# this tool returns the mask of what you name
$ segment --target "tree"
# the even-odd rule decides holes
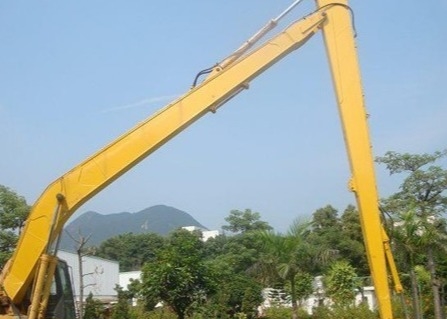
[[[221,226],[223,230],[230,231],[234,233],[242,233],[250,231],[254,231],[271,230],[272,228],[267,222],[260,220],[260,214],[257,212],[252,212],[251,209],[247,209],[243,212],[238,210],[232,210],[229,216],[224,219],[228,222],[228,225]]]
[[[212,318],[217,317],[225,319],[227,315],[232,317],[239,313],[243,313],[248,318],[256,318],[257,306],[263,301],[262,294],[262,285],[259,283],[245,271],[235,269],[239,267],[232,264],[232,258],[227,258],[226,254],[222,254],[215,259],[207,255],[207,262],[218,276],[216,276],[216,284],[218,288],[214,294],[207,301],[207,318]]]
[[[357,266],[360,274],[366,277],[370,272],[363,242],[362,230],[361,228],[359,214],[356,208],[352,205],[348,205],[340,218],[338,212],[331,204],[318,209],[313,213],[310,225],[311,232],[308,236],[308,240],[322,252],[324,251],[325,255],[329,255],[333,258],[342,258]],[[316,263],[310,271],[313,275],[318,275],[326,271],[327,263]]]
[[[101,302],[93,298],[93,295],[90,291],[90,293],[86,299],[84,313],[82,317],[80,314],[80,318],[87,319],[99,319],[102,313],[102,307]]]
[[[330,235],[339,232],[341,228],[340,222],[338,218],[338,212],[335,208],[330,205],[324,207],[316,210],[313,214],[312,225],[313,231],[321,235]]]
[[[131,317],[130,313],[129,312],[129,299],[128,299],[126,294],[122,288],[118,286],[114,289],[117,291],[118,298],[118,302],[114,307],[112,313],[111,319],[130,319]]]
[[[215,291],[215,275],[212,270],[205,262],[203,254],[203,243],[197,234],[181,229],[171,234],[165,247],[157,252],[154,260],[147,262],[143,268],[142,278],[143,292],[142,290],[143,297],[149,300],[154,300],[161,301],[173,309],[177,315],[179,319],[184,319],[188,311],[204,302],[207,297]]]
[[[127,286],[127,290],[125,290],[126,296],[128,299],[129,300],[140,300],[141,298],[142,283],[141,282],[139,279],[132,279],[131,277],[130,282]]]
[[[249,318],[254,318],[257,311],[257,307],[262,301],[262,287],[250,273],[248,270],[259,260],[261,252],[261,240],[255,231],[246,231],[232,236],[228,236],[224,234],[208,240],[204,244],[206,261],[214,270],[219,275],[216,279],[219,288],[213,296],[207,301],[207,318],[219,315],[223,317],[227,315],[231,317],[238,313],[242,313]]]
[[[118,261],[120,265],[120,271],[140,270],[144,263],[154,259],[157,251],[164,245],[164,238],[158,234],[152,233],[135,234],[131,233],[125,233],[105,240],[96,250],[96,255],[100,257]]]
[[[216,258],[225,259],[228,264],[232,266],[233,271],[236,273],[246,272],[256,264],[261,256],[262,252],[260,248],[262,245],[262,241],[260,237],[254,232],[246,232],[229,237],[223,251],[221,255]]]
[[[394,224],[392,230],[393,243],[402,261],[409,273],[412,297],[412,305],[414,318],[422,318],[422,309],[420,308],[421,298],[420,283],[416,271],[418,265],[423,263],[428,259],[428,269],[431,276],[435,273],[434,264],[429,264],[434,262],[434,258],[433,254],[434,250],[446,252],[447,237],[444,224],[439,224],[439,220],[425,219],[420,217],[413,211],[405,211],[394,214]]]
[[[394,216],[395,223],[392,229],[391,235],[393,239],[393,243],[395,248],[398,252],[409,273],[410,283],[411,287],[413,316],[416,319],[422,318],[422,310],[420,307],[420,299],[419,286],[415,270],[417,263],[418,263],[416,259],[422,251],[422,243],[421,238],[423,226],[421,221],[412,210],[408,212],[403,212],[395,213]]]
[[[310,225],[311,231],[307,239],[312,242],[314,246],[316,246],[327,252],[332,252],[335,257],[338,253],[340,248],[340,244],[343,240],[342,226],[338,217],[338,211],[330,205],[326,205],[326,206],[315,211],[312,216],[312,220]],[[315,274],[323,272],[325,264],[318,264],[316,268],[311,271]]]
[[[327,295],[331,298],[334,303],[342,307],[346,307],[352,305],[355,297],[355,290],[359,285],[356,272],[354,268],[350,264],[345,261],[338,261],[332,264],[325,279],[326,287],[326,291]]]
[[[409,208],[415,211],[417,215],[425,218],[430,217],[438,217],[447,210],[447,171],[439,166],[431,165],[436,161],[447,155],[447,150],[430,154],[415,155],[406,153],[402,154],[392,152],[388,152],[382,157],[378,157],[376,161],[387,166],[390,174],[406,173],[407,175],[400,187],[400,191],[394,194],[391,198],[393,207],[398,209]]]
[[[337,247],[340,256],[344,259],[350,262],[350,264],[355,265],[357,273],[361,276],[369,276],[370,272],[365,250],[359,214],[358,210],[352,205],[348,205],[344,211],[340,219],[342,240]]]
[[[431,154],[415,154],[388,152],[382,157],[377,158],[377,162],[385,165],[391,174],[405,173],[407,175],[400,187],[400,191],[383,201],[382,209],[390,216],[401,218],[403,223],[402,227],[410,237],[404,238],[398,234],[396,239],[406,247],[407,251],[421,249],[426,252],[427,266],[431,276],[435,318],[438,319],[442,318],[442,313],[439,288],[441,284],[436,272],[436,250],[445,247],[445,221],[441,218],[441,214],[447,212],[447,171],[441,167],[433,165],[437,160],[447,156],[447,150],[435,152]],[[409,217],[412,221],[404,222]],[[422,235],[414,237],[418,232]]]
[[[30,211],[30,206],[27,204],[25,199],[12,190],[5,186],[0,185],[0,268],[2,268],[11,255],[15,247],[22,228],[24,227],[25,221]]]
[[[286,235],[277,234],[271,231],[265,231],[260,233],[263,243],[264,254],[260,260],[258,268],[262,273],[267,283],[273,284],[278,282],[278,280],[284,280],[290,285],[290,289],[293,312],[293,319],[298,318],[297,288],[296,285],[297,276],[303,273],[309,272],[321,259],[322,253],[314,246],[308,240],[310,234],[309,223],[301,223],[295,222],[290,228]]]
[[[326,205],[325,207],[318,209],[313,213],[312,224],[312,232],[309,238],[314,244],[327,252],[332,252],[332,256],[345,259],[356,265],[363,276],[369,274],[369,269],[364,246],[359,214],[356,208],[352,205],[348,205],[339,219],[338,215],[338,211],[330,205]],[[313,273],[316,274],[326,271],[324,263],[320,268],[316,268]]]
[[[229,223],[221,228],[232,233],[229,237],[225,234],[221,235],[209,240],[205,243],[205,247],[207,258],[214,258],[225,259],[226,264],[231,265],[232,270],[236,273],[245,272],[257,262],[260,256],[259,246],[262,244],[257,232],[265,230],[271,230],[272,228],[268,223],[260,220],[260,214],[256,212],[252,212],[249,208],[243,212],[238,210],[232,210],[229,215],[225,220]]]
[[[258,306],[262,303],[263,299],[262,294],[262,289],[260,285],[256,283],[251,279],[247,278],[248,280],[244,283],[245,288],[243,292],[243,295],[241,309],[243,314],[249,319],[257,318],[257,310]],[[240,282],[243,284],[245,281]]]
[[[313,283],[314,281],[314,277],[310,274],[306,272],[299,272],[296,277],[295,280],[295,292],[297,300],[300,306],[302,301],[308,298],[314,291]],[[290,295],[291,293],[291,288],[290,284],[286,284],[285,289]]]

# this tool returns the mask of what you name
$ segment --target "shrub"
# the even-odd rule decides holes
[[[271,319],[280,319],[291,318],[292,316],[292,308],[284,307],[272,307],[265,310],[265,316],[262,318]],[[303,319],[311,319],[312,317],[304,310],[299,308],[298,313],[298,318]]]
[[[362,305],[355,307],[356,306],[345,307],[347,306],[339,307],[336,306],[331,308],[327,307],[319,307],[315,309],[312,318],[325,319],[350,319],[354,318],[359,319],[378,319],[379,315],[375,312],[371,311],[366,305]]]

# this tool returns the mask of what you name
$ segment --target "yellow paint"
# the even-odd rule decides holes
[[[217,108],[242,90],[247,89],[250,81],[288,54],[298,48],[322,27],[328,56],[330,63],[347,148],[353,176],[350,185],[356,196],[361,216],[361,221],[368,258],[380,307],[381,319],[388,319],[392,317],[384,250],[372,156],[362,93],[361,83],[350,13],[344,1],[316,0],[320,10],[295,23],[257,49],[241,57],[225,60],[223,64],[216,67],[206,80],[169,105],[138,125],[49,185],[34,205],[13,257],[7,271],[2,274],[4,290],[16,305],[20,303],[34,278],[39,259],[60,233],[66,221],[80,206],[142,160],[209,111],[215,112]],[[33,313],[40,310],[33,308]]]

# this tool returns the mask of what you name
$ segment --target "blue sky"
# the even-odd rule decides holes
[[[3,151],[0,157],[0,183],[14,189],[32,204],[48,184],[98,149],[189,89],[196,73],[220,60],[237,48],[270,19],[274,18],[293,2],[288,0],[194,1],[1,1],[0,6],[0,136]],[[329,203],[341,211],[355,199],[346,187],[350,174],[321,35],[317,35],[301,49],[284,59],[253,82],[249,89],[213,114],[207,115],[82,207],[77,214],[92,210],[102,213],[134,212],[153,205],[164,204],[186,211],[208,228],[220,228],[231,209],[253,209],[279,231],[283,231],[297,218],[304,218]],[[432,0],[429,5],[419,2],[382,1],[351,1],[358,35],[357,42],[374,153],[381,156],[387,151],[419,153],[436,151],[447,148],[447,61],[447,1]],[[378,167],[378,186],[381,197],[395,192],[399,181],[389,177],[382,167]],[[314,9],[314,1],[304,1],[277,30]]]

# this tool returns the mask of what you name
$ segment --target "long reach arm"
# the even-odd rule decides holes
[[[34,271],[40,257],[61,232],[65,223],[77,208],[161,146],[209,111],[213,111],[240,91],[247,88],[250,81],[283,57],[300,46],[316,32],[324,19],[323,12],[318,12],[293,25],[258,49],[223,69],[216,65],[218,71],[178,99],[120,137],[49,185],[34,205],[22,234],[3,284],[10,298],[15,302],[19,302],[23,297],[26,289],[34,275]]]
[[[392,313],[386,262],[382,234],[382,224],[380,218],[378,193],[376,187],[376,181],[368,128],[367,123],[367,116],[364,104],[359,65],[354,39],[354,33],[349,12],[346,1],[340,1],[336,4],[330,0],[317,0],[318,7],[334,6],[331,10],[326,10],[327,18],[322,28],[328,57],[330,64],[333,82],[347,150],[352,174],[350,182],[350,189],[355,193],[360,215],[361,226],[368,260],[382,319],[392,318]]]
[[[351,188],[355,191],[361,215],[362,229],[371,270],[379,302],[381,318],[386,319],[392,318],[384,250],[382,240],[378,208],[378,201],[359,71],[350,15],[346,1],[317,0],[318,9],[303,19],[293,24],[258,48],[221,66],[217,65],[207,78],[184,95],[123,135],[49,185],[33,206],[29,217],[14,254],[8,266],[3,272],[1,278],[4,292],[19,309],[33,280],[44,275],[37,275],[39,261],[49,250],[60,234],[65,223],[80,206],[146,157],[205,114],[209,112],[215,112],[217,108],[241,91],[248,88],[249,82],[265,70],[302,45],[320,29],[322,29],[333,76],[342,123],[353,175]],[[32,299],[31,306],[37,307],[37,299]],[[37,293],[44,295],[48,293],[45,289]]]

